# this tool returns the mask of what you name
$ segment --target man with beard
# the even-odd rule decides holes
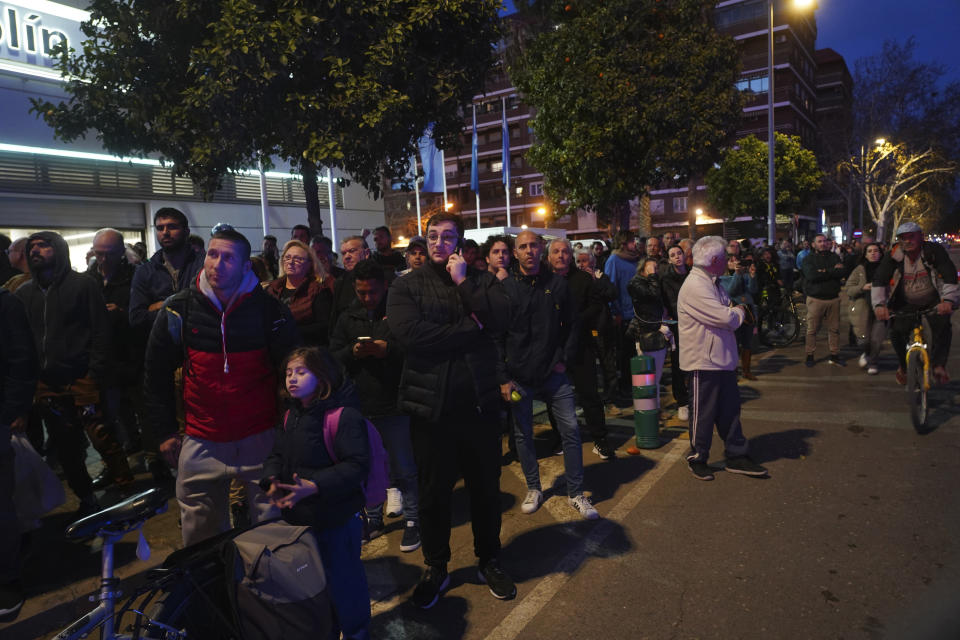
[[[108,373],[110,340],[104,298],[92,278],[71,270],[67,243],[58,233],[43,231],[30,235],[27,245],[32,280],[19,288],[16,293],[26,308],[38,354],[42,363],[34,408],[30,417],[30,431],[37,434],[42,420],[69,485],[81,502],[77,515],[82,517],[99,509],[92,482],[85,465],[86,450],[85,431],[104,461],[108,475],[118,481],[131,482],[132,477],[124,452],[117,439],[99,415],[100,386]]]
[[[469,500],[475,552],[479,562],[478,577],[498,600],[516,597],[516,586],[499,564],[501,514],[499,485],[501,446],[497,415],[499,407],[496,336],[504,330],[509,313],[509,303],[501,285],[491,273],[472,270],[457,252],[463,241],[463,220],[459,215],[443,212],[431,216],[427,225],[427,242],[430,262],[395,281],[388,295],[387,324],[406,353],[399,391],[399,408],[411,416],[411,435],[418,474],[422,552],[427,568],[411,598],[416,607],[432,608],[451,582],[446,568],[451,556],[450,543],[453,490],[462,475]]]
[[[371,256],[377,264],[384,268],[385,271],[391,271],[395,273],[404,267],[404,259],[400,252],[393,249],[392,244],[392,235],[388,227],[384,226],[380,226],[373,230],[373,239],[376,250]]]
[[[619,392],[623,398],[631,398],[631,379],[630,361],[635,352],[634,341],[625,333],[633,316],[632,300],[626,286],[636,273],[640,253],[635,235],[630,230],[620,230],[614,238],[614,250],[606,262],[604,271],[618,291],[618,298],[610,304],[617,333],[617,347],[620,378],[619,383]],[[612,401],[614,397],[607,397]],[[608,396],[612,395],[608,390]]]

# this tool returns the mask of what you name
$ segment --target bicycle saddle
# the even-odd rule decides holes
[[[107,529],[116,533],[131,529],[136,524],[166,511],[168,506],[169,495],[157,488],[153,488],[135,495],[121,502],[101,511],[81,519],[68,526],[65,533],[66,537],[71,540],[86,538],[98,535],[102,530]]]

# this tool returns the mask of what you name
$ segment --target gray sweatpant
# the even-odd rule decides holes
[[[688,462],[708,462],[714,427],[724,442],[726,457],[742,456],[747,453],[747,441],[743,434],[740,418],[741,402],[735,371],[705,370],[689,371],[688,384],[690,399],[689,435],[691,450],[687,457]]]
[[[264,461],[272,449],[274,438],[272,429],[236,441],[216,442],[185,436],[183,442],[179,459],[176,492],[181,514],[183,545],[188,546],[230,529],[229,493],[231,479],[235,477],[245,483],[251,516],[256,522],[279,516],[279,511],[273,507],[259,485]]]

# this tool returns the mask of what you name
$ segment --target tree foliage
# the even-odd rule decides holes
[[[69,100],[58,104],[36,99],[33,105],[60,138],[69,141],[93,132],[108,151],[125,156],[160,155],[180,175],[186,174],[210,196],[227,173],[271,163],[270,157],[280,157],[298,168],[335,167],[378,195],[383,173],[403,175],[418,138],[432,121],[442,146],[455,140],[462,126],[460,110],[481,89],[483,76],[494,61],[493,45],[499,36],[498,0],[97,0],[90,1],[91,20],[82,25],[85,36],[82,55],[61,57],[60,68],[68,79]]]
[[[740,216],[750,216],[759,222],[766,221],[768,212],[768,145],[751,134],[725,152],[719,166],[709,169],[706,178],[708,201],[717,213],[731,221]],[[776,210],[782,214],[800,213],[812,203],[821,184],[823,175],[813,152],[803,147],[799,137],[776,133],[774,146]]]
[[[629,214],[628,201],[646,192],[649,187],[703,172],[716,160],[739,116],[740,102],[734,87],[740,62],[734,40],[719,34],[711,25],[712,0],[572,0],[568,3],[534,3],[527,8],[540,32],[519,43],[509,68],[512,78],[536,112],[532,123],[536,139],[526,158],[544,175],[546,191],[564,214],[580,208],[593,208],[603,223],[614,217],[624,226],[623,213]]]
[[[958,165],[931,147],[919,152],[912,151],[910,144],[883,142],[878,144],[866,146],[863,155],[857,155],[842,163],[841,167],[859,188],[871,217],[877,226],[877,239],[883,241],[890,230],[896,228],[904,220],[911,219],[930,228],[937,227],[943,195],[942,187],[951,184]]]

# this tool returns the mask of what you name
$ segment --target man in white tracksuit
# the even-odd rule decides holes
[[[680,341],[680,369],[689,372],[690,409],[689,430],[691,451],[687,458],[688,464],[696,479],[713,481],[714,475],[708,464],[714,426],[724,441],[727,471],[752,476],[764,476],[768,471],[747,457],[747,441],[743,434],[740,419],[740,399],[736,374],[738,355],[735,332],[750,312],[743,305],[731,306],[729,298],[717,279],[727,268],[726,241],[719,236],[708,236],[697,241],[693,248],[693,268],[681,287],[678,298],[678,318]]]

